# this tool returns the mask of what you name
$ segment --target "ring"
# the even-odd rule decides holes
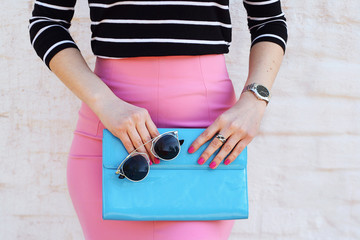
[[[215,137],[218,139],[223,143],[227,142],[226,141],[226,138],[221,134],[220,133]]]

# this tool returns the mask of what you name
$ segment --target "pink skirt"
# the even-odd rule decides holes
[[[222,113],[233,105],[236,101],[233,85],[228,75],[224,55],[220,54],[213,55],[185,56],[141,57],[118,59],[109,59],[97,58],[95,72],[111,89],[118,97],[127,102],[140,107],[146,108],[157,127],[207,127]],[[102,190],[101,186],[102,144],[102,131],[104,127],[99,119],[86,104],[82,103],[69,155],[67,169],[67,180],[69,192],[86,240],[110,240],[114,239],[137,240],[221,240],[228,239],[235,220],[209,221],[118,221],[102,219]]]

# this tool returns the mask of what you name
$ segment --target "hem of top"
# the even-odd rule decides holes
[[[227,54],[227,52],[225,53],[215,53],[197,54],[192,54],[174,55],[159,55],[147,56],[149,55],[138,56],[120,57],[112,57],[95,54],[94,55],[95,57],[105,59],[117,60],[122,59],[129,59],[138,58],[142,58],[149,57],[147,58],[166,57],[175,57],[188,56],[188,57],[192,56],[196,57],[194,56],[211,55],[222,55]]]

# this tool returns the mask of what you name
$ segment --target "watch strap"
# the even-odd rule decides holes
[[[243,93],[247,91],[251,91],[259,100],[263,100],[268,104],[270,100],[271,96],[270,91],[264,86],[256,83],[252,83],[246,86],[245,86],[242,92]],[[268,93],[268,96],[263,96],[257,91],[258,86],[265,89]]]

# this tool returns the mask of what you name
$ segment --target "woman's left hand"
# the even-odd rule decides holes
[[[188,150],[189,153],[192,153],[199,149],[203,144],[214,137],[219,133],[225,137],[226,141],[224,144],[219,139],[214,138],[198,159],[199,164],[204,164],[217,149],[221,148],[217,155],[213,159],[209,165],[210,168],[215,169],[223,160],[225,165],[227,165],[234,161],[237,157],[252,140],[256,135],[259,129],[260,123],[266,107],[266,102],[258,99],[250,92],[244,92],[239,99],[233,106],[218,117],[191,145]]]

